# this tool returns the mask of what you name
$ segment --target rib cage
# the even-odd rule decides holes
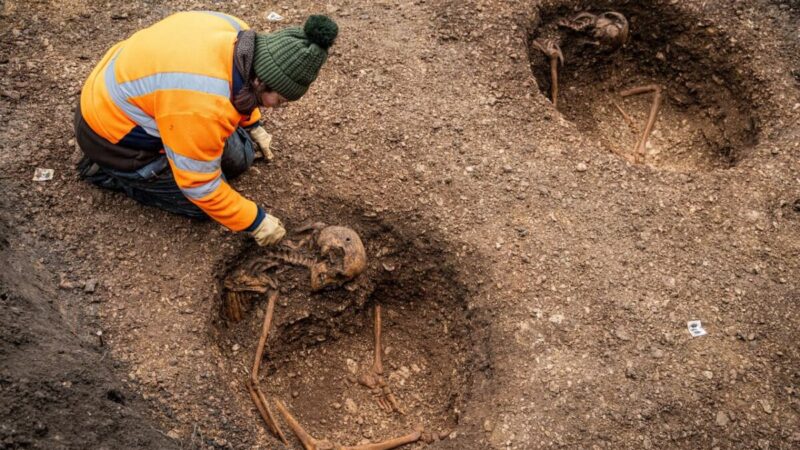
[[[316,262],[314,259],[306,257],[296,252],[285,250],[272,250],[255,260],[252,267],[255,268],[262,263],[266,263],[268,267],[273,267],[268,263],[275,262],[282,262],[297,266],[304,267],[310,269]]]

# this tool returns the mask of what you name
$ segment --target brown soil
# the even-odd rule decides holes
[[[137,394],[121,383],[113,374],[115,363],[108,356],[110,350],[102,345],[102,335],[87,332],[98,327],[75,322],[75,307],[70,304],[71,296],[59,295],[42,264],[28,249],[13,240],[13,233],[0,221],[0,263],[5,268],[0,274],[0,349],[0,418],[0,449],[32,448],[43,449],[90,448],[157,448],[170,449],[179,447],[152,424],[152,418],[140,414],[145,408]],[[9,208],[8,202],[0,201],[3,208]]]
[[[326,12],[338,20],[342,33],[319,80],[302,100],[267,116],[267,128],[275,135],[275,161],[259,163],[234,186],[294,227],[308,220],[351,226],[363,237],[371,263],[354,288],[309,293],[306,271],[294,268],[279,273],[281,293],[262,371],[262,390],[283,401],[312,434],[349,445],[400,435],[418,423],[449,435],[432,448],[796,448],[800,442],[799,362],[800,148],[800,7],[796,2],[760,0],[610,2],[484,0],[256,3],[176,0],[167,2],[62,0],[4,1],[0,18],[0,183],[6,198],[0,214],[6,224],[0,350],[0,448],[281,448],[266,431],[244,386],[263,318],[264,300],[255,298],[244,321],[232,325],[220,319],[220,279],[235,266],[259,253],[248,237],[141,206],[119,194],[102,191],[76,179],[71,116],[82,82],[107,47],[176,10],[213,9],[235,14],[262,31],[300,23],[309,13]],[[528,44],[560,15],[613,8],[625,13],[631,21],[631,43],[611,55],[566,36],[560,112],[551,108],[546,63]],[[668,94],[643,166],[627,162],[636,137],[611,103],[621,89],[656,81]],[[372,307],[377,303],[384,309],[387,379],[408,413],[404,416],[379,411],[369,391],[351,380],[372,359]],[[641,128],[650,100],[639,96],[619,102]],[[55,169],[51,182],[30,181],[36,166]],[[685,325],[700,319],[709,335],[692,339]],[[281,24],[266,21],[269,10],[285,16]]]

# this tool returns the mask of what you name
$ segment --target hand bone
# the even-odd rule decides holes
[[[563,65],[564,61],[564,57],[559,45],[557,41],[553,39],[548,39],[538,38],[532,42],[532,46],[544,54],[551,59],[556,58]]]

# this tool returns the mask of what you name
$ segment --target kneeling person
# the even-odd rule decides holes
[[[302,28],[293,27],[267,34],[258,34],[237,18],[219,12],[179,12],[135,34],[110,48],[84,84],[75,118],[76,141],[84,154],[79,166],[81,177],[99,186],[123,192],[142,203],[187,216],[201,218],[210,217],[232,230],[250,232],[260,245],[271,245],[281,240],[285,231],[280,221],[237,192],[227,182],[251,167],[258,147],[268,159],[272,157],[269,147],[271,138],[261,125],[259,107],[272,108],[300,98],[316,78],[336,37],[338,29],[335,23],[325,16],[310,16]]]

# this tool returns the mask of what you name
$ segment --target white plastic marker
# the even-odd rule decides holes
[[[266,18],[271,22],[275,22],[283,20],[283,16],[282,16],[277,13],[273,11],[268,14]]]
[[[694,321],[689,321],[687,324],[688,329],[692,337],[697,337],[702,336],[707,334],[706,330],[702,326],[701,321],[696,320]]]
[[[33,177],[33,181],[48,181],[52,179],[54,174],[54,170],[52,169],[36,168]]]

